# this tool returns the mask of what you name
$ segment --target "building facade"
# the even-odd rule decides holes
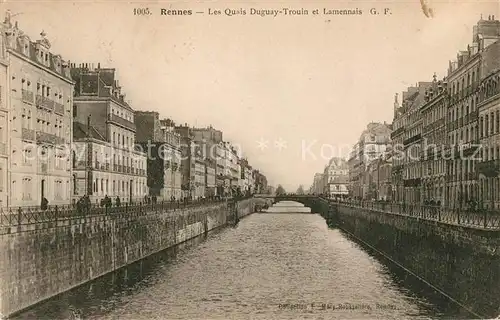
[[[134,111],[125,100],[125,96],[116,79],[115,68],[101,68],[99,63],[96,69],[93,64],[71,64],[71,75],[75,83],[75,93],[73,109],[73,123],[92,127],[92,131],[96,131],[95,140],[96,144],[85,142],[80,132],[75,136],[79,141],[75,146],[78,158],[73,163],[87,162],[86,171],[80,167],[73,168],[73,178],[79,180],[72,185],[81,186],[83,180],[87,187],[83,190],[79,189],[77,197],[87,194],[93,202],[98,201],[106,195],[113,198],[119,197],[121,203],[127,203],[143,201],[144,197],[149,194],[147,183],[147,154],[141,150],[136,150],[135,139],[136,127],[134,123]],[[86,147],[88,152],[79,152]],[[85,127],[82,131],[89,131]],[[87,165],[94,162],[94,166]],[[109,185],[106,189],[106,180]],[[96,141],[106,142],[105,144]]]
[[[495,122],[486,113],[480,121],[478,102],[481,96],[479,85],[485,75],[482,69],[483,63],[483,58],[489,54],[494,56],[491,62],[498,60],[498,46],[490,46],[500,39],[500,22],[488,16],[488,20],[481,19],[473,29],[473,35],[472,44],[465,50],[458,53],[456,61],[451,61],[449,65],[447,80],[448,105],[447,124],[449,150],[447,154],[452,155],[447,162],[447,178],[446,197],[449,207],[462,208],[470,203],[483,203],[485,199],[485,194],[490,194],[484,188],[484,184],[480,184],[477,165],[481,158],[475,156],[481,147],[479,141],[492,126],[487,125]],[[484,147],[482,154],[483,158],[487,155]]]
[[[148,187],[151,196],[155,196],[160,199],[167,201],[181,198],[181,179],[180,164],[181,160],[180,139],[180,135],[174,131],[174,123],[169,119],[159,120],[159,112],[147,111],[135,111],[134,120],[137,129],[136,136],[136,141],[143,149],[147,153],[152,153],[147,162]]]
[[[403,184],[404,188],[403,201],[407,203],[419,203],[423,200],[422,193],[422,168],[421,164],[422,144],[422,119],[420,110],[423,104],[426,91],[430,86],[431,82],[419,82],[415,88],[409,88],[407,97],[403,102],[405,125],[405,131],[402,138],[404,138],[402,148],[404,151],[404,159]]]
[[[314,176],[312,185],[310,191],[310,193],[319,195],[323,193],[324,188],[324,184],[323,173],[316,173]]]
[[[19,29],[17,23],[13,24],[8,13],[2,27],[0,76],[4,81],[0,84],[2,92],[0,118],[1,133],[0,143],[0,194],[1,206],[40,206],[43,198],[47,200],[49,205],[71,204],[71,149],[72,125],[71,108],[73,101],[73,82],[70,75],[69,64],[59,55],[51,52],[51,45],[43,31],[39,40],[33,41]]]
[[[422,193],[422,201],[425,203],[432,203],[438,205],[445,206],[445,190],[446,182],[445,178],[446,170],[446,161],[444,155],[445,147],[447,143],[446,118],[446,83],[442,81],[438,81],[435,74],[434,79],[424,95],[424,101],[420,109],[422,120],[422,147],[421,159],[422,173],[421,177]]]
[[[341,158],[333,157],[328,163],[324,170],[323,177],[325,180],[323,193],[330,197],[346,197],[348,194],[348,190],[347,186],[349,178],[349,169],[346,160]]]
[[[392,125],[385,123],[381,123],[373,122],[368,124],[366,129],[362,133],[358,141],[354,146],[350,154],[348,161],[348,184],[350,196],[359,199],[365,199],[372,198],[371,191],[372,189],[370,181],[371,177],[368,169],[371,162],[377,159],[382,155],[386,153],[391,143],[391,139]]]
[[[479,137],[482,148],[480,153],[481,159],[477,164],[477,170],[479,181],[480,196],[478,200],[482,207],[500,209],[500,112],[500,60],[497,55],[500,51],[500,41],[497,41],[485,48],[481,55],[480,82],[477,88],[476,99],[477,107],[479,114]],[[493,28],[497,28],[499,22],[494,20],[489,20]]]

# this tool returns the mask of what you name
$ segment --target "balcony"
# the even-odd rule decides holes
[[[65,139],[52,134],[39,131],[37,131],[36,134],[36,142],[42,144],[60,145],[65,144]]]
[[[393,138],[399,135],[404,132],[404,128],[403,126],[401,127],[396,130],[392,132],[391,133],[391,139],[395,139]]]
[[[64,105],[56,102],[54,102],[54,113],[61,115],[64,115]]]
[[[48,111],[53,112],[54,110],[54,101],[46,97],[44,97],[40,95],[36,95],[36,106],[47,110]]]
[[[73,169],[77,169],[82,170],[86,169],[86,162],[84,161],[75,161],[73,167]]]
[[[34,93],[31,91],[24,89],[22,89],[22,101],[29,104],[33,104],[34,102]]]
[[[421,134],[417,134],[403,141],[403,145],[405,146],[412,143],[420,140],[421,138]]]
[[[23,140],[35,141],[36,137],[36,134],[34,130],[25,128],[22,128],[22,132],[21,136]]]
[[[480,146],[479,142],[478,141],[474,141],[472,142],[466,143],[459,146],[458,147],[458,156],[460,156],[462,155],[466,157],[473,155],[473,154]]]
[[[500,159],[495,159],[497,160],[492,160],[480,162],[476,164],[476,170],[478,174],[481,174],[488,178],[497,177],[499,176],[500,170]]]
[[[108,117],[108,121],[119,125],[127,128],[131,130],[136,131],[136,126],[134,123],[122,118],[118,116],[113,114],[109,114]]]

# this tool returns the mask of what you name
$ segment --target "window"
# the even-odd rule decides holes
[[[498,109],[496,112],[496,133],[499,133],[500,131],[500,112]],[[2,138],[3,137],[0,137],[0,142]],[[0,129],[1,131],[1,127]]]
[[[77,181],[77,177],[75,173],[73,176],[73,194],[76,195],[78,194]]]
[[[22,179],[22,200],[31,200],[32,198],[31,189],[32,191],[31,178],[27,177],[26,177]]]
[[[55,199],[61,200],[63,197],[62,198],[63,193],[62,182],[61,180],[56,180],[55,182],[54,195]]]
[[[4,172],[3,167],[0,167],[0,192],[3,192],[4,190]]]

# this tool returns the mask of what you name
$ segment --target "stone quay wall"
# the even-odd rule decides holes
[[[51,222],[20,225],[0,230],[0,314],[2,318],[10,316],[40,302],[153,254],[171,247],[215,229],[224,226],[236,217],[242,217],[253,212],[256,204],[264,200],[251,198],[233,204],[223,203],[208,204],[203,206],[182,208],[175,211],[131,211],[126,214],[98,215],[60,220]]]
[[[498,316],[500,301],[500,236],[500,230],[490,230],[470,228],[394,214],[379,212],[336,204],[332,204],[326,219],[335,221],[335,225],[379,251],[462,304],[477,315],[487,318]]]

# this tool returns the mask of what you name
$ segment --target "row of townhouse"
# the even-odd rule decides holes
[[[500,100],[500,57],[500,22],[491,16],[486,19],[480,19],[473,29],[472,42],[467,48],[457,54],[457,60],[449,63],[447,75],[440,81],[435,74],[430,82],[420,82],[403,92],[400,105],[397,94],[394,103],[394,117],[387,146],[389,151],[379,155],[375,161],[358,156],[367,149],[362,144],[363,138],[358,142],[349,161],[350,195],[357,198],[387,200],[409,203],[430,203],[452,207],[478,206],[499,208],[500,204]],[[371,184],[375,192],[360,192]],[[367,163],[372,169],[367,171]]]
[[[66,205],[74,203],[84,196],[88,196],[94,204],[107,196],[122,203],[142,202],[146,197],[155,196],[165,199],[198,198],[224,193],[229,194],[238,187],[242,178],[240,160],[233,147],[221,138],[217,145],[224,161],[219,163],[217,158],[209,159],[200,155],[201,149],[192,154],[189,147],[184,148],[185,142],[193,143],[196,130],[177,126],[170,120],[158,120],[149,137],[147,132],[150,128],[146,120],[148,113],[134,110],[119,83],[116,68],[104,68],[88,63],[72,63],[51,51],[51,44],[44,31],[36,41],[25,34],[7,12],[4,22],[0,24],[0,207],[38,206],[47,199],[48,205]],[[251,169],[248,175],[248,164],[244,169],[246,182],[241,184],[248,189],[264,188],[265,177],[256,170]],[[223,188],[217,193],[219,176],[225,178]],[[153,160],[160,154],[167,154],[162,162]]]
[[[144,150],[151,149],[153,156],[148,159],[148,185],[152,195],[165,199],[181,199],[185,198],[196,199],[216,197],[227,197],[264,192],[267,188],[267,178],[261,173],[250,166],[248,160],[241,157],[240,151],[232,144],[223,140],[223,132],[210,126],[203,128],[195,128],[187,125],[177,125],[170,119],[161,120],[158,112],[150,111],[135,111],[135,118],[138,129],[137,134],[137,139],[144,148]]]
[[[338,157],[332,157],[325,167],[322,173],[317,173],[314,175],[313,182],[308,192],[311,194],[322,194],[332,198],[345,197],[348,195],[348,166],[346,160]]]

